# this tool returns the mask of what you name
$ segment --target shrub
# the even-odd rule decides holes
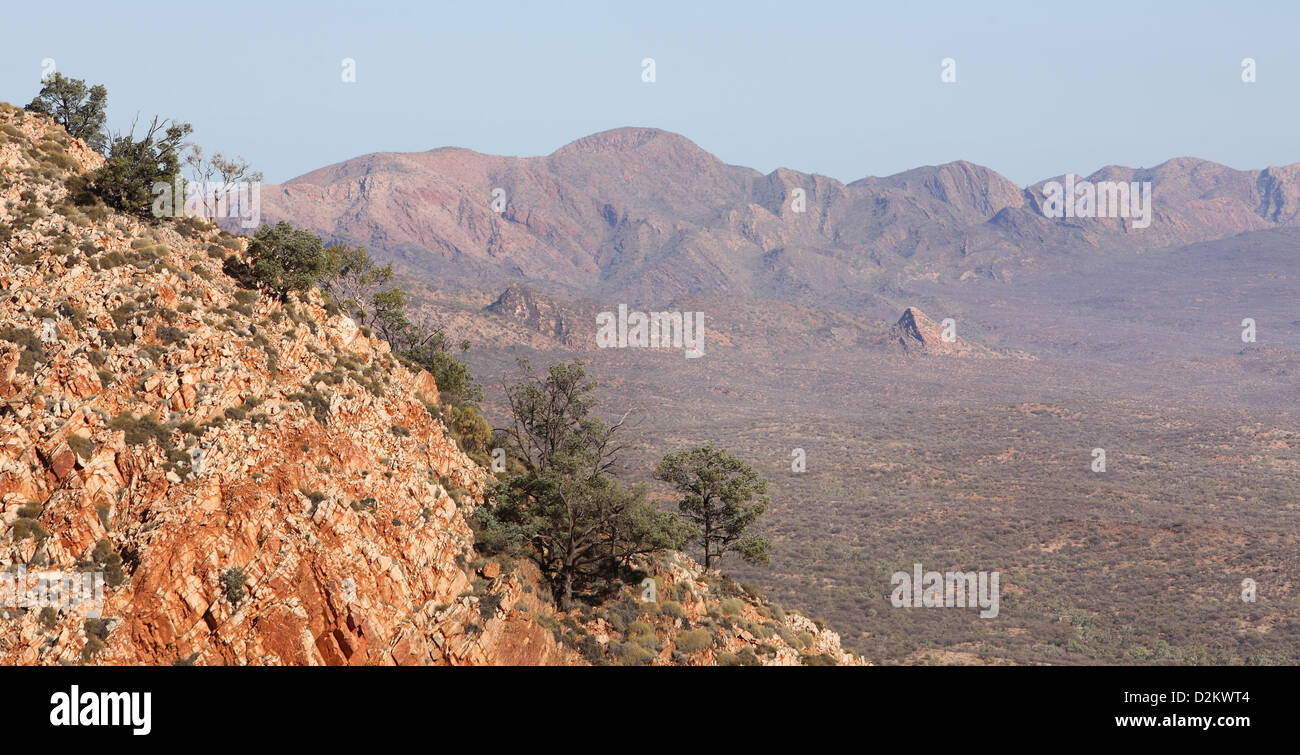
[[[635,642],[628,642],[620,643],[612,641],[607,644],[610,651],[620,665],[644,665],[652,661],[655,656],[654,650]]]
[[[693,653],[712,645],[712,637],[709,631],[704,628],[698,628],[680,633],[675,640],[675,644],[678,651],[685,653]]]
[[[433,376],[444,401],[450,404],[460,406],[466,406],[482,400],[482,388],[476,382],[467,365],[453,354],[446,350],[445,344],[436,338],[433,342],[416,346],[399,352],[400,356],[416,368],[426,370]]]
[[[736,616],[740,614],[744,608],[744,604],[740,599],[731,599],[725,600],[719,605],[723,615],[730,616]]]
[[[81,652],[80,657],[83,663],[88,663],[100,652],[106,647],[106,643],[98,637],[91,635]]]
[[[152,413],[136,418],[131,412],[123,412],[112,419],[109,423],[109,427],[114,430],[122,430],[125,434],[125,440],[128,445],[137,446],[147,444],[151,438],[161,446],[167,447],[170,433],[170,429],[160,424]]]
[[[327,425],[329,417],[329,401],[318,391],[314,388],[310,388],[306,391],[296,392],[287,396],[285,399],[301,403],[315,418],[323,426]]]
[[[31,518],[19,517],[12,522],[11,529],[11,535],[15,541],[19,541],[31,538],[39,542],[43,541],[50,535],[37,520]]]
[[[182,141],[192,130],[189,124],[160,120],[155,117],[141,140],[134,139],[134,132],[113,139],[104,165],[94,173],[91,182],[91,189],[110,206],[121,211],[144,217],[151,215],[154,203],[153,186],[157,183],[172,187],[180,173],[180,159],[178,154]],[[172,198],[178,202],[184,198]]]
[[[102,640],[107,640],[110,629],[108,621],[101,618],[88,618],[84,620],[83,628],[88,637],[96,637]]]
[[[276,225],[263,227],[255,234],[248,247],[247,259],[254,279],[261,286],[283,298],[290,292],[309,290],[328,272],[328,259],[320,238],[306,231],[295,229],[288,223],[282,221]]]
[[[208,221],[198,218],[188,217],[177,219],[174,225],[176,229],[182,236],[192,239],[202,238],[211,227]]]
[[[683,606],[679,603],[675,601],[667,601],[661,604],[661,613],[674,618],[685,618],[685,613]]]
[[[503,599],[503,595],[494,593],[480,596],[478,607],[481,619],[486,621],[492,618],[498,609]]]
[[[63,126],[72,137],[83,139],[93,149],[102,153],[106,144],[105,128],[107,89],[101,85],[87,87],[84,80],[68,78],[55,71],[44,83],[36,98],[26,106],[25,110],[50,116],[56,123]]]
[[[598,641],[594,635],[588,634],[582,637],[578,643],[578,649],[586,660],[594,665],[607,665],[608,661],[604,654],[605,647]]]
[[[635,621],[627,626],[626,635],[637,637],[645,637],[654,638],[654,629],[649,623],[642,621]]]
[[[156,337],[161,343],[169,345],[184,345],[187,338],[187,333],[180,329],[169,326],[157,326],[155,333]]]
[[[721,652],[717,654],[717,666],[737,666],[741,665],[741,660],[736,654],[729,652]]]
[[[52,630],[57,626],[58,618],[58,612],[53,606],[46,606],[41,609],[38,620],[42,627],[48,630]]]
[[[834,666],[838,665],[837,661],[831,656],[826,654],[806,654],[801,656],[801,661],[804,665],[811,666]]]
[[[0,330],[0,339],[14,343],[22,349],[17,367],[18,371],[30,375],[34,373],[36,364],[45,360],[46,356],[43,345],[38,336],[31,329],[23,328],[7,327]]]
[[[108,539],[104,538],[98,541],[94,547],[91,554],[92,561],[103,570],[106,583],[110,586],[115,587],[119,586],[126,581],[126,575],[123,566],[123,561]],[[107,517],[101,515],[101,520]]]
[[[246,597],[245,585],[247,578],[243,570],[237,567],[232,567],[223,571],[220,580],[226,597],[232,605],[236,605]]]

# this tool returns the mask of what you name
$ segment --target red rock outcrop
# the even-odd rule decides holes
[[[98,166],[98,156],[42,119],[0,105],[0,169],[6,190],[0,203],[0,223],[11,229],[0,242],[0,515],[7,532],[0,544],[0,565],[12,573],[101,574],[107,582],[100,602],[36,606],[10,591],[0,621],[0,664],[197,664],[260,665],[573,664],[591,662],[560,622],[577,626],[545,597],[535,568],[477,557],[465,517],[482,503],[488,474],[463,452],[436,414],[438,388],[429,373],[412,370],[314,291],[284,300],[239,287],[222,269],[244,252],[244,241],[198,221],[150,223],[69,202],[67,181]],[[833,634],[819,629],[803,647],[848,663]],[[800,662],[801,654],[776,639],[765,663]],[[739,629],[718,634],[718,651],[748,641]],[[701,577],[677,564],[672,580]]]

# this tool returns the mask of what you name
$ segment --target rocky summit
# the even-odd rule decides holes
[[[401,665],[647,663],[670,665],[862,663],[832,631],[674,553],[642,560],[647,580],[582,610],[559,611],[533,565],[503,557],[480,558],[466,517],[484,503],[490,474],[461,449],[443,419],[445,408],[432,375],[401,363],[388,345],[314,291],[283,298],[246,287],[230,273],[246,253],[246,241],[195,219],[143,223],[84,196],[84,178],[103,158],[45,118],[0,104],[0,502],[6,534],[0,545],[0,565],[11,574],[103,574],[102,600],[56,610],[6,605],[0,627],[0,664]],[[574,161],[599,147],[576,145]]]

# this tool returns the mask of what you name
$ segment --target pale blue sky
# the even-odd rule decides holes
[[[1075,4],[1032,2],[566,2],[179,2],[153,3],[9,3],[3,12],[0,99],[23,105],[38,91],[43,58],[53,58],[60,72],[109,87],[110,126],[125,129],[136,112],[187,119],[206,150],[244,155],[274,183],[362,153],[460,146],[494,154],[539,155],[592,132],[625,125],[655,126],[681,133],[726,161],[767,171],[781,166],[846,180],[960,159],[987,165],[1022,185],[1068,171],[1087,173],[1105,164],[1147,166],[1187,154],[1243,168],[1300,162],[1300,4],[1292,2],[1095,2]],[[957,83],[940,83],[940,60],[957,60]],[[341,59],[357,60],[357,83],[340,82]],[[1242,58],[1257,60],[1257,83],[1241,82]],[[655,58],[657,82],[641,82],[641,60]]]

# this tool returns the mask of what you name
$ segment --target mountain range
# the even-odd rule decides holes
[[[1148,250],[1168,248],[1300,223],[1300,164],[1245,171],[1185,156],[1148,168],[1104,167],[1085,177],[1090,181],[1151,182],[1153,214],[1149,227],[1139,228],[1126,218],[1049,218],[1044,215],[1044,185],[1055,177],[1021,188],[989,168],[962,161],[844,183],[825,176],[783,169],[767,173],[728,164],[678,134],[651,128],[620,128],[583,137],[543,157],[499,157],[453,147],[418,153],[374,153],[325,167],[263,190],[263,220],[287,219],[335,242],[360,243],[409,272],[445,286],[498,287],[514,281],[557,294],[642,303],[664,302],[685,294],[755,297],[851,308],[869,305],[876,295],[912,281],[1009,280],[1024,274]]]

